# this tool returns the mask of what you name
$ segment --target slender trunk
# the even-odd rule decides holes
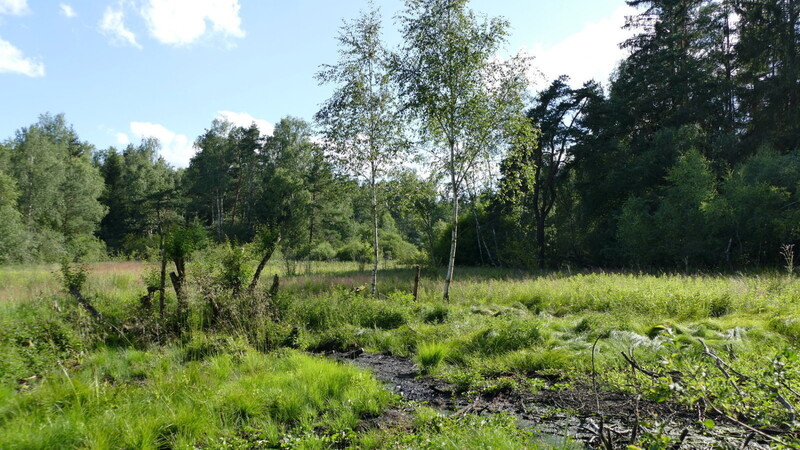
[[[536,228],[537,226],[536,234],[538,250],[538,264],[540,269],[544,269],[545,265],[545,243],[546,239],[545,234],[545,218],[544,214],[537,214],[536,223],[537,221]]]
[[[181,275],[174,272],[170,272],[169,275],[176,293],[177,303],[176,311],[178,320],[178,326],[182,328],[185,322],[188,306],[185,299],[184,286],[184,277]]]
[[[165,312],[165,296],[166,270],[167,260],[164,245],[164,231],[160,207],[158,210],[158,216],[159,248],[161,263],[160,269],[159,296],[159,318],[163,321]]]
[[[377,195],[376,191],[375,168],[373,162],[370,181],[371,193],[371,201],[373,233],[373,257],[374,259],[372,271],[371,294],[373,297],[377,295],[377,276],[379,265],[379,247],[378,224],[378,218]]]
[[[275,240],[266,250],[253,276],[253,278],[248,288],[248,292],[253,293],[257,285],[262,272],[264,268],[274,252],[274,251],[281,240],[281,235],[279,234]]]
[[[315,227],[315,218],[316,200],[317,193],[312,191],[311,206],[310,211],[311,213],[309,219],[309,244],[310,246],[313,242]]]
[[[84,307],[88,313],[96,319],[102,319],[102,316],[93,306],[81,293],[77,288],[71,288],[69,291],[72,296]]]
[[[448,266],[445,279],[443,298],[445,301],[449,301],[449,291],[453,276],[455,262],[458,232],[458,186],[456,182],[455,165],[455,142],[450,142],[450,170],[452,190],[452,214],[451,223],[452,227],[450,251],[448,261]]]
[[[413,298],[415,302],[418,301],[418,290],[420,278],[420,273],[421,269],[420,265],[416,265],[415,268],[415,276],[412,294],[413,292]]]
[[[475,224],[476,238],[480,261],[481,265],[484,265],[483,246],[482,247],[481,231],[480,222],[475,202],[475,198],[473,196],[472,201],[472,210]]]

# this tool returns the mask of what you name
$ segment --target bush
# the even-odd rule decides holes
[[[209,357],[224,354],[228,354],[236,356],[244,355],[248,350],[249,346],[244,340],[229,336],[211,336],[199,331],[194,331],[182,351],[184,361],[197,361],[205,359]]]
[[[336,252],[336,258],[342,261],[369,262],[373,261],[372,248],[368,243],[355,240],[351,240],[341,247]]]
[[[322,261],[328,261],[334,259],[337,255],[337,253],[330,243],[326,242],[322,242],[316,246],[311,249],[308,254],[309,259],[313,260]]]

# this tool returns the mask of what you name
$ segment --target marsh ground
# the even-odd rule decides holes
[[[441,302],[438,272],[423,272],[417,302],[410,295],[414,271],[400,267],[382,271],[379,298],[370,298],[364,291],[369,276],[354,264],[316,263],[294,267],[295,275],[286,277],[287,265],[275,262],[266,270],[282,275],[279,295],[269,300],[272,311],[255,327],[242,316],[243,306],[224,292],[217,292],[223,319],[210,323],[204,279],[213,278],[201,260],[196,264],[188,328],[177,335],[161,324],[155,311],[143,310],[139,301],[154,267],[139,263],[105,263],[90,266],[84,293],[104,315],[104,323],[96,323],[63,292],[53,266],[0,268],[0,376],[4,385],[0,408],[3,448],[52,447],[113,448],[280,446],[435,447],[485,445],[491,448],[572,445],[565,436],[593,445],[673,446],[685,429],[697,445],[790,444],[795,437],[794,406],[800,398],[800,369],[794,347],[800,335],[800,282],[781,274],[689,275],[606,273],[529,273],[496,269],[461,269],[449,303]],[[378,355],[391,367],[407,367],[406,382],[433,390],[408,406],[365,372],[309,354],[325,352]],[[402,411],[402,420],[382,421],[387,412]],[[367,364],[380,379],[386,375]]]

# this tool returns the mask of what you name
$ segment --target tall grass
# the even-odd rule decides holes
[[[60,288],[49,267],[0,267],[0,372],[0,448],[77,446],[86,447],[235,446],[262,445],[331,445],[334,432],[352,429],[363,416],[379,413],[391,400],[368,376],[292,352],[263,355],[255,351],[288,347],[315,351],[357,348],[415,358],[424,371],[448,378],[466,389],[487,385],[486,378],[511,376],[521,378],[544,374],[581,378],[594,371],[608,383],[624,389],[628,379],[627,364],[619,352],[634,353],[641,364],[657,364],[676,355],[687,364],[704,358],[699,339],[730,360],[737,369],[748,374],[762,370],[779,351],[800,342],[800,280],[776,274],[735,275],[532,274],[496,269],[464,269],[459,272],[448,303],[442,303],[439,274],[429,271],[421,281],[418,302],[410,296],[413,272],[404,268],[381,272],[378,298],[370,298],[365,289],[369,275],[346,263],[317,263],[310,272],[283,278],[278,296],[237,299],[224,292],[215,297],[228,320],[209,321],[209,301],[199,288],[190,289],[191,321],[181,337],[150,336],[141,331],[117,333],[125,324],[145,327],[159,322],[155,312],[143,310],[138,299],[144,294],[143,265],[110,263],[92,266],[85,293],[116,329],[94,323]],[[281,262],[273,262],[264,273],[283,273]],[[270,301],[271,314],[250,313]],[[454,432],[450,438],[463,444],[462,436]],[[151,340],[135,338],[137,332]],[[34,434],[18,430],[42,430]]]
[[[238,354],[223,353],[198,361],[186,361],[181,348],[172,347],[155,351],[106,349],[93,353],[76,371],[54,370],[37,388],[18,394],[7,383],[0,393],[0,448],[150,448],[208,446],[225,439],[255,446],[254,440],[261,440],[261,445],[280,446],[282,437],[314,432],[331,435],[353,429],[363,417],[378,415],[394,399],[373,378],[350,367],[290,351],[266,356],[250,349]]]

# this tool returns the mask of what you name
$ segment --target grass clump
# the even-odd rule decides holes
[[[24,393],[16,393],[7,387],[0,392],[0,448],[63,448],[76,447],[171,448],[201,446],[227,439],[254,446],[253,439],[263,440],[262,445],[278,446],[283,436],[317,432],[331,435],[352,430],[362,418],[376,415],[393,402],[393,396],[381,388],[375,379],[350,367],[291,351],[266,356],[251,349],[242,354],[219,353],[199,361],[186,361],[182,356],[184,349],[170,348],[152,352],[106,349],[94,354],[76,372],[54,371],[39,386]],[[251,430],[260,430],[255,437]]]
[[[449,356],[451,349],[447,344],[439,342],[426,342],[419,345],[415,359],[423,374],[430,374]]]

